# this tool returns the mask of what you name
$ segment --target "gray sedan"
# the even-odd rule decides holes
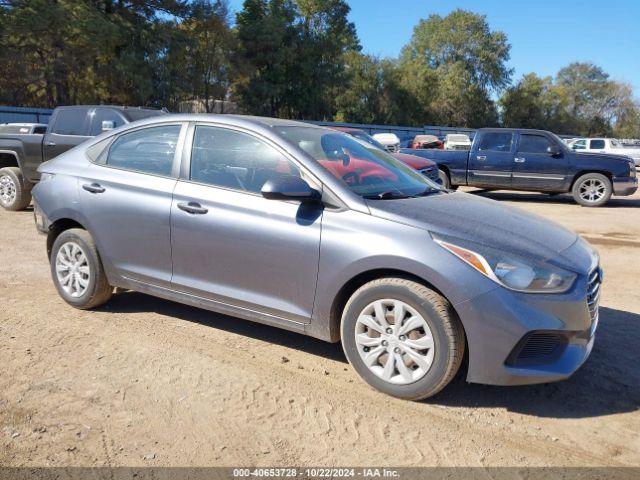
[[[602,275],[595,251],[577,235],[553,223],[487,199],[447,191],[384,152],[368,149],[345,133],[292,121],[229,115],[171,115],[140,121],[101,135],[40,166],[41,180],[34,190],[36,227],[45,234],[53,281],[63,299],[75,308],[92,309],[107,302],[117,286],[310,335],[330,342],[341,342],[348,360],[367,383],[386,393],[409,400],[434,396],[450,382],[466,358],[467,381],[502,385],[546,382],[568,378],[587,358],[593,345]]]

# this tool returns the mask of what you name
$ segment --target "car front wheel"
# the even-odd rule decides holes
[[[612,195],[612,185],[610,180],[604,175],[597,173],[587,173],[576,180],[572,190],[572,194],[575,201],[582,206],[591,207],[598,207],[607,203]]]
[[[50,259],[52,277],[60,296],[69,304],[80,309],[89,309],[103,304],[108,301],[112,294],[113,289],[108,282],[95,244],[91,236],[87,231],[80,229],[70,229],[61,233],[56,239],[52,248]]]
[[[343,348],[349,361],[364,380],[376,389],[396,397],[413,400],[423,399],[434,395],[447,385],[458,371],[464,354],[465,340],[463,328],[449,302],[439,294],[419,283],[403,278],[385,278],[369,282],[357,290],[348,301],[343,312],[341,330]]]

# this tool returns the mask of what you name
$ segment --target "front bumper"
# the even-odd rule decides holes
[[[584,275],[578,278],[570,291],[564,294],[539,295],[518,293],[499,287],[476,298],[454,305],[464,325],[467,336],[469,360],[467,382],[497,385],[517,385],[552,382],[568,378],[586,361],[592,349],[598,321],[597,299],[590,312],[588,304],[589,276]]]
[[[613,177],[613,191],[614,195],[622,196],[626,196],[633,195],[637,191],[638,187],[638,178],[628,177]]]

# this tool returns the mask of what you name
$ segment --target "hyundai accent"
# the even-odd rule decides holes
[[[41,165],[41,180],[33,190],[36,226],[44,233],[53,281],[62,299],[78,309],[93,309],[107,302],[116,288],[127,289],[306,334],[326,341],[341,342],[348,360],[364,380],[379,390],[403,399],[429,398],[447,385],[465,361],[467,382],[501,385],[528,384],[566,379],[588,358],[594,339],[602,274],[595,251],[574,233],[541,218],[487,199],[446,190],[383,151],[372,150],[348,135],[330,129],[291,121],[232,115],[167,115],[133,123],[103,134]]]

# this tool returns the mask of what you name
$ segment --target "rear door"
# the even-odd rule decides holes
[[[260,193],[265,181],[278,176],[295,175],[314,183],[292,160],[272,144],[247,132],[221,126],[197,125],[194,129],[192,146],[186,148],[185,156],[190,155],[190,166],[186,164],[176,187],[171,213],[171,240],[173,256],[172,288],[241,311],[257,312],[277,323],[282,319],[308,324],[311,316],[318,271],[322,206],[306,204],[295,201],[267,200]]]
[[[43,161],[49,160],[74,147],[89,138],[89,119],[87,107],[65,107],[57,111],[52,121],[51,127],[45,135],[43,139],[43,151],[42,153]]]
[[[512,183],[511,179],[513,164],[514,132],[498,131],[479,132],[480,137],[474,145],[474,149],[469,154],[469,161],[468,184],[474,186],[504,188],[510,188]]]
[[[541,133],[520,133],[513,165],[513,188],[550,191],[560,191],[564,189],[568,168],[567,157],[562,153],[553,156],[549,150],[556,145],[553,139]]]
[[[170,216],[172,197],[178,174],[177,156],[186,133],[186,124],[175,123],[144,127],[119,135],[93,164],[84,170],[79,178],[80,201],[85,211],[89,230],[98,243],[99,250],[108,265],[114,269],[118,275],[130,280],[161,286],[169,287],[172,272],[170,230]]]

